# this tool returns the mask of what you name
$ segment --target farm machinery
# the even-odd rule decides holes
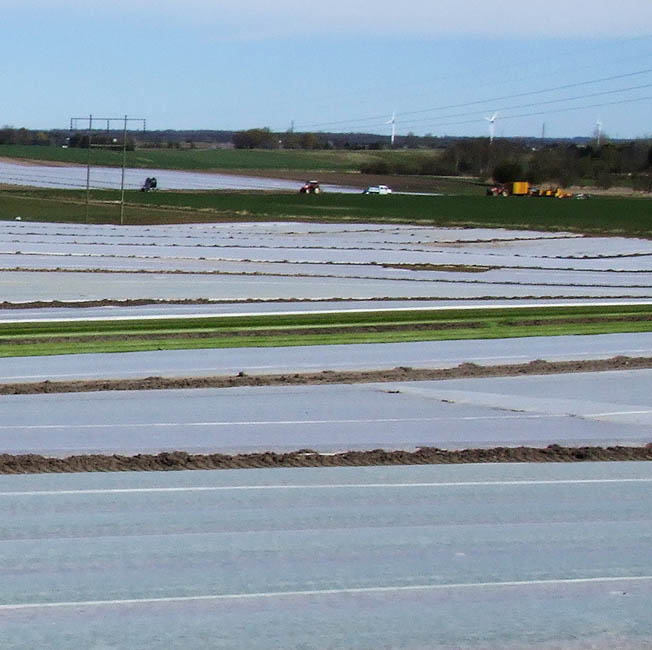
[[[516,181],[508,183],[499,183],[487,188],[487,195],[495,197],[498,196],[506,197],[511,196],[528,196],[541,197],[564,198],[572,198],[573,194],[564,190],[560,187],[537,188],[530,185],[529,181]]]
[[[303,186],[300,188],[299,192],[303,194],[319,194],[321,191],[319,181],[315,180],[310,180],[305,182]]]

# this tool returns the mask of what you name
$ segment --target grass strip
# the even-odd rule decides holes
[[[424,156],[416,152],[387,152],[308,150],[212,149],[141,148],[126,152],[126,165],[130,168],[151,168],[194,171],[245,170],[292,170],[309,172],[324,171],[357,171],[361,163],[383,159],[393,163],[403,160],[418,160]],[[87,165],[88,150],[80,148],[40,147],[25,145],[0,145],[0,156],[30,160],[36,160],[66,164]],[[91,165],[121,167],[123,159],[122,150],[93,149],[91,153]]]
[[[652,331],[652,305],[629,305],[625,306],[535,307],[444,310],[354,311],[347,312],[195,318],[131,319],[0,323],[0,357],[177,349],[286,346],[464,339],[499,338]]]

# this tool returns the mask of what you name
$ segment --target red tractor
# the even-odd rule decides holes
[[[303,186],[300,188],[299,192],[305,194],[319,194],[321,191],[319,181],[315,180],[311,180],[305,182]]]
[[[505,197],[509,196],[509,190],[504,184],[499,183],[487,188],[486,192],[487,196],[501,196]]]
[[[487,196],[501,196],[505,197],[510,196],[527,196],[531,195],[531,188],[528,181],[515,181],[507,183],[497,183],[493,186],[487,188]]]

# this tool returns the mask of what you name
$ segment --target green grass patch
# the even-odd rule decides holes
[[[652,331],[652,307],[644,304],[624,307],[543,307],[504,309],[499,308],[460,310],[421,310],[275,315],[196,318],[169,318],[157,320],[125,320],[22,323],[0,323],[0,357],[177,349],[286,346],[464,339],[498,338]]]
[[[494,227],[548,231],[569,231],[582,233],[647,237],[652,237],[652,203],[646,199],[609,197],[586,200],[535,198],[519,198],[497,199],[480,196],[415,196],[409,195],[371,196],[356,194],[325,193],[318,196],[309,195],[254,192],[166,192],[146,193],[135,191],[126,193],[125,224],[145,224],[233,221],[302,220],[349,222],[406,223],[431,226]],[[0,192],[0,219],[14,219],[18,216],[27,221],[82,222],[86,220],[85,192],[73,190],[23,190],[13,189]],[[92,223],[119,223],[118,192],[93,191],[88,221]]]
[[[138,149],[126,152],[126,165],[131,168],[148,168],[213,171],[256,170],[276,170],[310,172],[326,171],[341,172],[358,171],[363,164],[380,161],[393,165],[417,164],[426,155],[432,157],[438,154],[413,151],[280,150],[205,149]],[[0,157],[4,157],[70,164],[86,165],[88,160],[88,149],[17,145],[0,145]],[[91,150],[91,164],[95,166],[122,166],[123,152],[97,148]]]

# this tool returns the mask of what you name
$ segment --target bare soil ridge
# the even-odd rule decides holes
[[[322,454],[309,450],[301,450],[285,453],[270,452],[228,455],[218,454],[196,455],[180,451],[160,453],[156,455],[140,454],[134,456],[112,455],[80,455],[63,458],[54,458],[37,455],[16,455],[0,454],[0,474],[70,473],[91,472],[148,471],[168,471],[234,469],[362,466],[483,463],[619,461],[652,461],[652,443],[639,447],[565,447],[554,444],[544,448],[522,447],[503,447],[480,449],[446,450],[426,446],[413,451],[391,451],[380,449],[365,451],[350,451],[334,454]]]
[[[400,367],[389,369],[358,371],[330,371],[260,375],[249,375],[243,371],[235,375],[223,376],[183,377],[150,377],[131,379],[112,379],[26,382],[0,384],[0,395],[14,395],[110,391],[248,387],[260,386],[307,385],[420,381],[471,378],[558,374],[565,373],[652,369],[652,357],[636,357],[618,356],[608,359],[560,361],[535,360],[524,364],[480,365],[473,363],[464,363],[452,368],[422,368]]]

